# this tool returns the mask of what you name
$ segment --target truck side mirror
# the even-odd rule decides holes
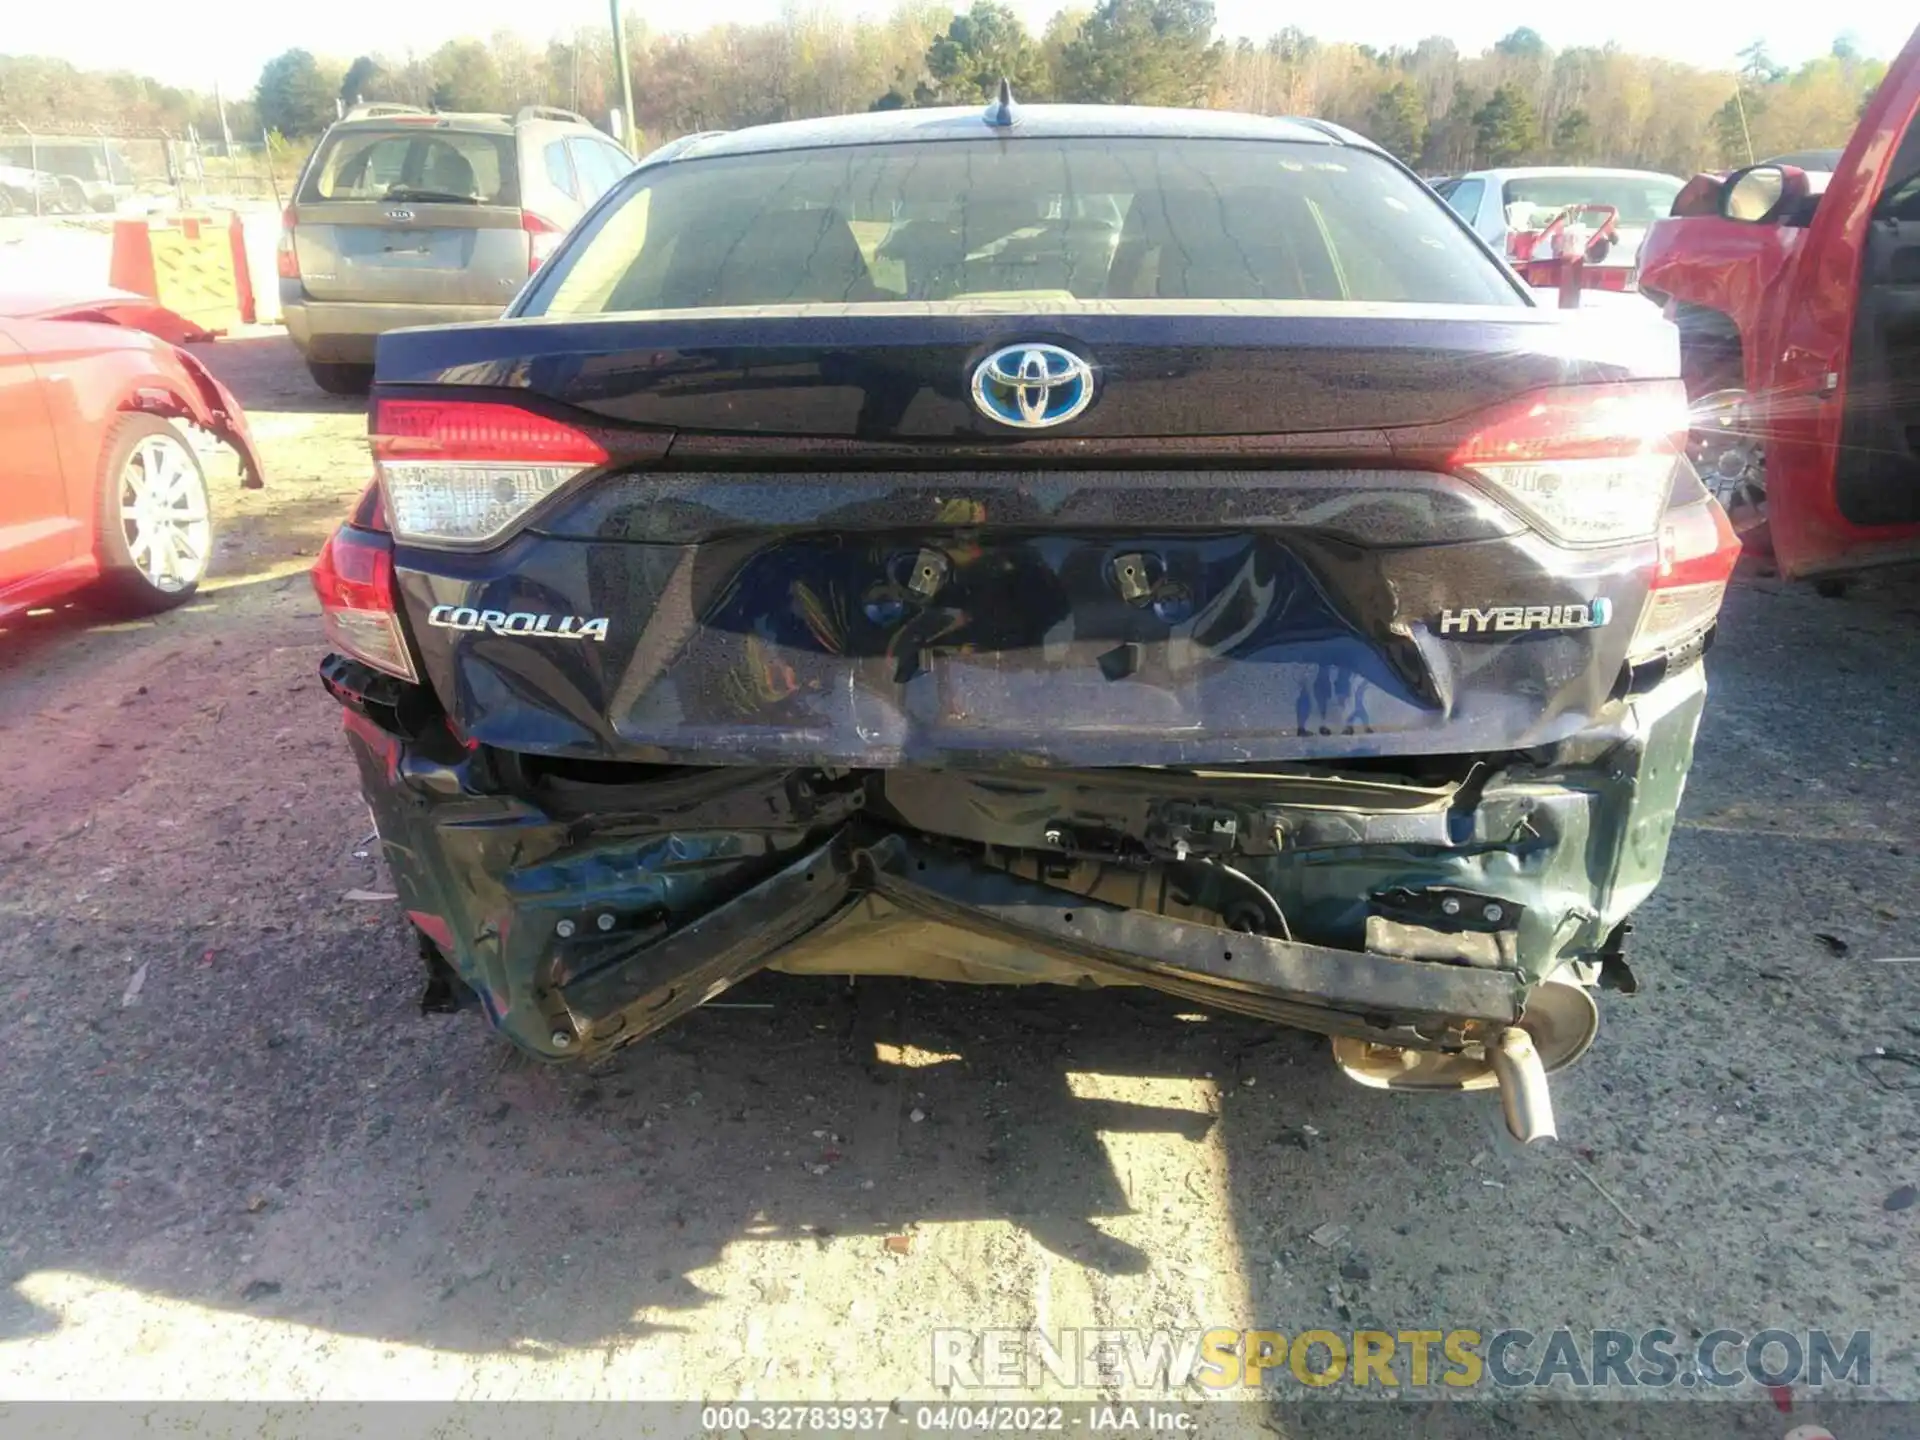
[[[1723,193],[1722,212],[1727,219],[1758,224],[1775,223],[1802,204],[1812,192],[1806,173],[1797,167],[1782,165],[1761,165],[1746,170],[1729,181]]]
[[[1674,217],[1720,216],[1726,181],[1719,174],[1701,173],[1694,176],[1675,197],[1668,214]]]

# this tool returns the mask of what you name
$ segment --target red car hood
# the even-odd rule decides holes
[[[0,318],[75,321],[112,324],[147,332],[174,345],[215,339],[214,334],[150,298],[123,290],[105,286],[86,291],[0,291]]]
[[[109,326],[153,336],[156,363],[173,373],[194,421],[232,446],[241,458],[244,488],[261,488],[262,472],[244,410],[236,398],[196,357],[182,347],[189,342],[215,340],[215,335],[151,298],[104,286],[91,291],[0,291],[0,318],[65,321]]]

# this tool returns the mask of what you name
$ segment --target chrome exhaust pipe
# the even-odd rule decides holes
[[[1348,1077],[1370,1088],[1418,1092],[1499,1090],[1504,1121],[1511,1134],[1524,1145],[1537,1140],[1558,1138],[1547,1076],[1580,1059],[1597,1034],[1600,1012],[1586,988],[1554,978],[1534,987],[1518,1023],[1474,1036],[1476,1042],[1448,1051],[1407,1048],[1338,1035],[1331,1040],[1335,1062]]]
[[[1516,1026],[1502,1030],[1488,1056],[1499,1088],[1504,1120],[1511,1134],[1524,1145],[1539,1140],[1557,1138],[1546,1070],[1530,1033]]]

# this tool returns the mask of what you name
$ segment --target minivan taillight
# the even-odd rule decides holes
[[[376,467],[386,498],[386,514],[394,533],[402,542],[432,545],[479,545],[495,540],[522,522],[537,505],[578,475],[611,459],[606,445],[585,430],[540,413],[497,402],[377,398],[369,427]]]
[[[301,278],[296,246],[296,221],[294,208],[290,205],[283,211],[281,231],[276,248],[276,264],[279,278],[297,280]]]
[[[310,575],[321,604],[328,639],[342,652],[388,674],[412,683],[418,678],[398,615],[391,537],[363,530],[350,523],[336,531],[324,545]]]
[[[1665,513],[1676,468],[1691,421],[1684,385],[1673,379],[1569,386],[1538,391],[1478,419],[1472,432],[1452,450],[1448,467],[1480,479],[1554,538],[1575,545],[1603,545],[1653,537]]]
[[[1686,648],[1713,626],[1743,546],[1720,503],[1708,496],[1697,501],[1673,508],[1664,517],[1659,539],[1659,556],[1646,603],[1629,649],[1628,663],[1637,665]]]
[[[529,276],[537,272],[541,266],[554,252],[565,237],[566,229],[530,211],[522,211],[522,228],[529,238]]]

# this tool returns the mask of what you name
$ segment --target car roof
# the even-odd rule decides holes
[[[458,129],[511,135],[515,124],[511,118],[500,114],[472,112],[428,112],[424,113],[400,113],[355,117],[337,121],[331,129],[348,132],[364,129],[387,130],[423,130]]]
[[[530,106],[511,116],[495,112],[426,111],[399,106],[373,114],[351,114],[335,123],[330,129],[349,132],[365,129],[390,130],[452,130],[509,135],[521,128],[537,126],[602,133],[585,117],[547,107]]]
[[[1821,149],[1794,152],[1770,157],[1760,164],[1789,165],[1808,171],[1821,171],[1830,173],[1836,170],[1844,152],[1840,149]]]
[[[1679,177],[1662,172],[1631,168],[1585,166],[1534,166],[1497,168],[1471,172],[1463,178],[1478,178],[1495,180],[1573,177],[1588,176],[1610,178],[1660,179],[1683,183]]]
[[[148,297],[110,286],[80,286],[63,288],[0,289],[0,319],[29,319],[55,316],[56,312],[126,304],[154,307],[158,303]]]
[[[903,109],[770,124],[706,136],[669,157],[669,161],[855,145],[991,139],[1064,138],[1245,139],[1377,148],[1362,137],[1326,122],[1221,111],[1133,106],[1015,104],[1016,124],[1005,128],[989,124],[981,106]]]

